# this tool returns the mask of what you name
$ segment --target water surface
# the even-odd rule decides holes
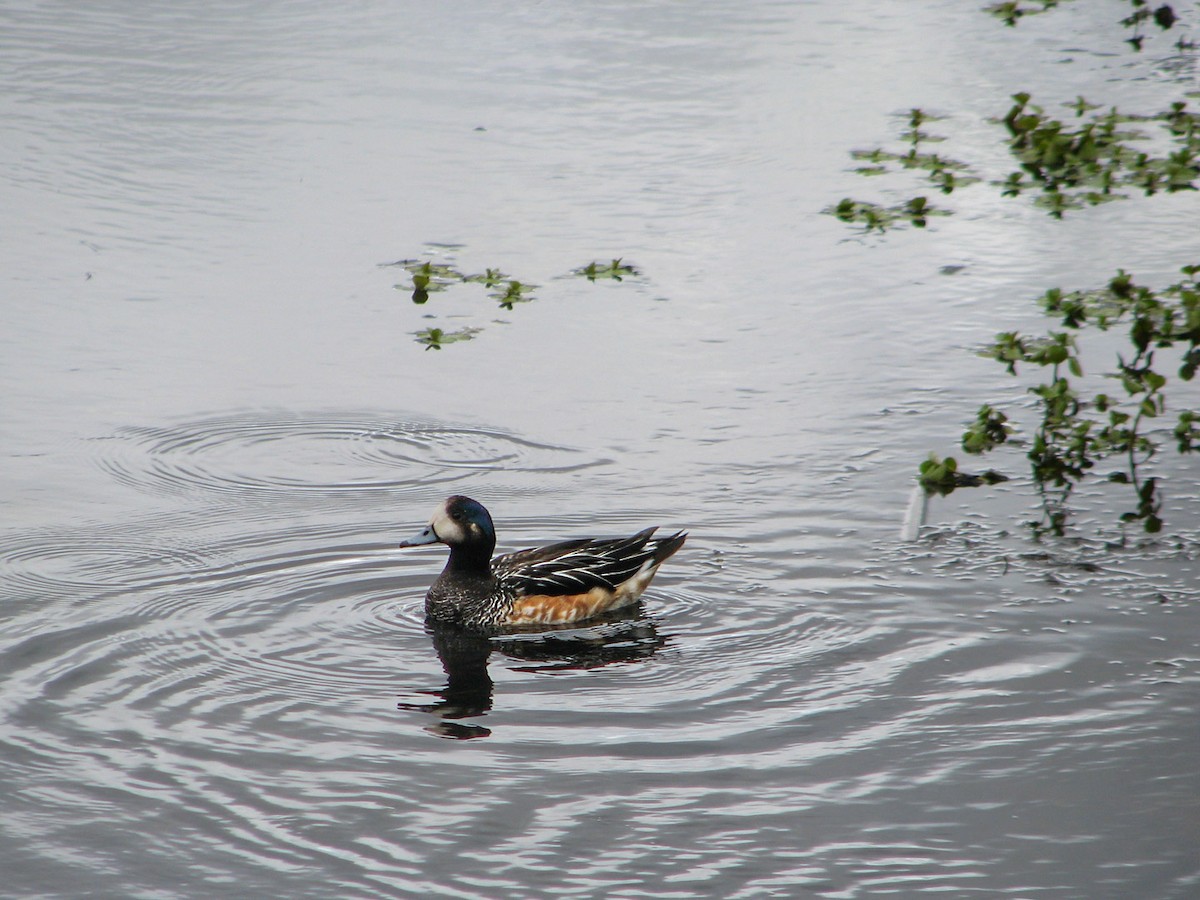
[[[913,105],[943,113],[980,157],[998,152],[985,118],[1005,111],[1008,93],[1153,106],[1195,86],[1193,63],[1161,41],[1129,55],[1104,9],[1077,9],[1003,30],[972,4],[568,4],[393,7],[9,4],[0,15],[0,197],[11,223],[0,246],[6,325],[0,335],[0,867],[14,896],[818,896],[1192,897],[1198,888],[1198,500],[1193,462],[1164,456],[1168,533],[1120,538],[1116,487],[1081,491],[1076,532],[1038,543],[1021,523],[1037,514],[1028,478],[934,502],[915,540],[900,539],[918,459],[949,450],[980,401],[1022,402],[1022,386],[969,351],[1001,329],[1040,326],[1029,300],[1050,286],[1099,285],[1121,266],[1165,284],[1194,251],[1195,198],[1184,195],[1109,205],[1058,222],[980,189],[928,232],[861,238],[818,211],[842,197],[875,189],[848,173],[848,150],[888,139]],[[395,548],[448,493],[469,493],[493,510],[503,549],[657,524],[693,535],[632,612],[585,627],[485,641],[426,630],[421,601],[443,555]],[[535,300],[509,311],[464,288],[413,306],[393,261],[426,255],[474,273],[492,265],[539,286]],[[616,256],[635,262],[644,277],[593,285],[569,272]],[[428,326],[481,328],[474,341],[425,352],[412,334]]]

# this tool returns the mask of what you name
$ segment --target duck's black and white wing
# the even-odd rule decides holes
[[[585,539],[568,541],[541,548],[518,551],[492,560],[493,574],[504,583],[517,589],[521,594],[560,595],[574,595],[599,587],[614,592],[631,579],[667,558],[681,546],[686,536],[683,532],[657,540],[651,538],[657,528],[650,527],[628,538],[610,539]]]

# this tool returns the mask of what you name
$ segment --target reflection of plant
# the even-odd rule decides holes
[[[1133,35],[1125,40],[1136,50],[1141,50],[1145,38],[1141,27],[1151,19],[1161,30],[1170,30],[1179,19],[1171,5],[1165,4],[1152,8],[1147,0],[1128,0],[1134,12],[1119,21],[1121,25],[1134,30]],[[1045,13],[1059,6],[1065,0],[1036,0],[1037,5],[1023,4],[1017,0],[1007,0],[987,6],[984,10],[998,18],[1009,26],[1015,26],[1020,19],[1026,16]],[[1180,49],[1187,49],[1190,45],[1181,37],[1176,46]]]
[[[1158,450],[1148,430],[1165,412],[1168,377],[1155,369],[1157,353],[1182,345],[1178,378],[1190,382],[1200,365],[1200,265],[1183,267],[1183,279],[1157,292],[1134,283],[1131,276],[1121,270],[1103,289],[1065,293],[1059,289],[1050,290],[1039,301],[1046,313],[1059,319],[1064,330],[1033,338],[1012,332],[999,335],[983,354],[1000,362],[1015,376],[1018,366],[1028,364],[1050,369],[1050,380],[1030,388],[1041,416],[1027,454],[1044,501],[1044,521],[1037,527],[1061,535],[1067,521],[1067,502],[1074,487],[1101,460],[1119,455],[1125,457],[1125,469],[1108,476],[1111,481],[1133,485],[1138,508],[1122,515],[1122,522],[1140,521],[1147,532],[1158,532],[1162,526],[1157,478],[1141,478],[1140,467]],[[1075,334],[1089,325],[1103,331],[1127,325],[1131,352],[1118,354],[1115,370],[1105,374],[1119,385],[1119,391],[1084,398],[1067,376],[1084,377]],[[1012,430],[1005,415],[986,405],[963,436],[962,449],[975,454],[986,452],[1005,442]],[[1200,446],[1200,416],[1194,410],[1182,410],[1173,431],[1181,454]],[[920,481],[928,483],[927,461],[921,465]]]

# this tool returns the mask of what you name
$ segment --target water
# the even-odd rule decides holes
[[[1020,523],[1037,513],[1027,478],[931,502],[914,540],[901,539],[917,459],[947,451],[980,401],[1021,402],[1021,386],[968,351],[1001,329],[1040,326],[1029,300],[1047,287],[1097,285],[1121,266],[1163,284],[1194,254],[1195,199],[1184,195],[1105,206],[1058,222],[979,188],[930,231],[861,239],[818,210],[874,188],[847,174],[848,150],[888,139],[912,105],[949,115],[964,156],[996,154],[987,124],[1010,92],[1156,107],[1195,87],[1194,63],[1161,40],[1128,54],[1103,3],[1002,29],[969,4],[561,4],[422,8],[366,3],[349,8],[10,4],[0,13],[5,326],[0,335],[0,864],[10,896],[817,896],[1191,897],[1199,889],[1197,494],[1193,462],[1164,455],[1168,532],[1119,544],[1117,488],[1081,491],[1076,533],[1039,544]],[[421,597],[443,562],[439,550],[395,550],[448,493],[470,493],[491,507],[503,549],[657,524],[693,533],[634,611],[584,627],[483,641],[425,629]],[[506,312],[468,285],[413,306],[391,261],[429,255],[471,273],[495,265],[538,287],[534,301]],[[637,264],[644,277],[590,285],[570,269],[619,256]],[[413,331],[479,327],[472,342],[424,352]]]

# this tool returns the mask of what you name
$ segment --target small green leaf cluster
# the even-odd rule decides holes
[[[926,492],[946,495],[961,487],[971,487],[1008,481],[1007,477],[993,470],[987,470],[980,474],[965,473],[959,470],[957,460],[953,457],[942,458],[931,452],[927,459],[919,465],[918,482]]]
[[[467,327],[451,332],[446,332],[439,328],[428,328],[415,333],[418,343],[423,344],[426,350],[440,350],[444,345],[461,341],[470,340],[480,329]]]
[[[1158,479],[1150,476],[1139,484],[1134,485],[1137,498],[1137,506],[1135,510],[1123,513],[1120,518],[1123,523],[1142,522],[1144,530],[1148,533],[1157,533],[1161,531],[1163,522],[1159,514],[1161,510],[1161,497],[1157,491]]]
[[[948,215],[949,212],[931,205],[925,197],[917,196],[903,203],[887,207],[867,202],[845,198],[837,204],[822,211],[850,224],[860,224],[867,233],[874,231],[882,233],[893,227],[899,222],[906,222],[918,228],[926,227],[928,217]]]
[[[1188,410],[1181,413],[1173,433],[1178,442],[1178,449],[1180,453],[1187,453],[1200,448],[1200,415],[1193,411]]]
[[[527,283],[523,283],[515,279],[510,279],[496,285],[496,289],[490,292],[489,296],[497,300],[501,308],[511,311],[516,303],[525,303],[533,300],[533,292],[538,286]]]
[[[964,451],[971,454],[979,454],[992,450],[998,445],[1006,442],[1013,429],[1008,423],[1008,417],[987,404],[980,408],[975,421],[963,435],[961,444]]]
[[[920,463],[918,477],[919,483],[927,492],[947,494],[954,490],[957,486],[957,460],[953,457],[940,458],[935,453],[930,453],[927,459]]]
[[[436,263],[431,260],[402,260],[393,264],[404,268],[410,273],[413,302],[419,305],[428,302],[429,293],[443,291],[450,285],[463,281],[463,276],[448,264]]]
[[[982,353],[1002,363],[1015,376],[1019,366],[1033,366],[1049,371],[1049,379],[1029,388],[1040,415],[1027,452],[1038,488],[1059,492],[1045,508],[1048,529],[1060,534],[1066,522],[1066,500],[1074,486],[1102,459],[1123,455],[1126,469],[1110,476],[1110,480],[1134,486],[1138,508],[1121,516],[1124,522],[1140,521],[1148,532],[1160,530],[1158,479],[1140,479],[1139,467],[1158,450],[1152,427],[1167,411],[1166,389],[1171,379],[1157,368],[1164,350],[1180,351],[1178,379],[1191,382],[1200,363],[1200,264],[1182,268],[1183,279],[1158,291],[1137,284],[1121,269],[1103,289],[1068,292],[1055,288],[1039,298],[1043,311],[1059,320],[1063,330],[1032,338],[1015,332],[1002,333]],[[1082,380],[1084,374],[1076,334],[1089,327],[1106,332],[1119,326],[1127,329],[1128,349],[1118,354],[1114,369],[1105,374],[1120,390],[1084,396],[1069,376]],[[1007,440],[1012,431],[1004,414],[985,404],[962,437],[962,448],[969,453],[986,453]],[[1186,408],[1180,412],[1172,433],[1182,454],[1200,447],[1200,413]],[[924,463],[920,480],[926,484]]]
[[[467,276],[463,276],[461,280],[465,283],[476,283],[481,284],[487,288],[493,288],[508,280],[509,276],[499,269],[487,268],[484,273],[476,274]]]
[[[1045,13],[1059,5],[1062,0],[1037,0],[1038,6],[1026,5],[1014,0],[1007,0],[1007,2],[999,2],[986,7],[985,11],[1003,21],[1006,26],[1014,27],[1023,16]]]
[[[586,278],[594,283],[597,279],[610,279],[620,282],[626,277],[636,277],[641,273],[632,265],[623,262],[621,258],[616,258],[607,263],[601,263],[597,261],[593,261],[586,265],[572,270],[572,274]]]

